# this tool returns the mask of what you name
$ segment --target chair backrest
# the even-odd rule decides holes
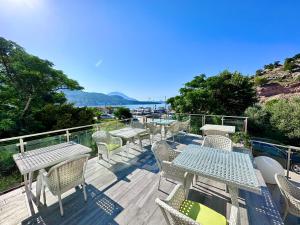
[[[180,130],[187,131],[189,130],[190,124],[190,120],[186,120],[188,121],[181,121],[180,124]]]
[[[285,198],[285,200],[292,201],[294,201],[294,199],[300,200],[300,199],[298,199],[297,198],[299,195],[300,190],[294,185],[283,175],[279,174],[275,174],[275,178],[276,182],[279,187],[281,193]]]
[[[232,141],[228,138],[224,136],[220,135],[209,135],[204,138],[204,140],[202,146],[209,147],[213,148],[226,150],[231,151],[232,149]]]
[[[92,139],[96,142],[107,143],[107,145],[110,141],[110,134],[106,131],[97,131],[92,134]]]
[[[181,123],[177,121],[173,123],[169,126],[168,130],[174,133],[175,133],[179,132],[181,127]]]
[[[132,129],[133,128],[137,128],[144,129],[145,127],[145,125],[138,121],[132,121],[131,124]]]
[[[203,134],[207,136],[210,135],[219,135],[226,136],[227,138],[228,134],[228,133],[223,131],[217,130],[206,130],[202,133],[205,133]]]
[[[156,125],[152,123],[147,123],[146,126],[150,131],[151,134],[159,133],[161,131],[161,127]]]
[[[49,171],[47,175],[47,182],[50,190],[53,194],[62,193],[84,182],[84,175],[86,164],[90,155],[89,154],[85,154],[83,155],[79,155],[75,156],[70,159],[56,165],[52,167]]]
[[[160,141],[158,141],[153,144],[151,148],[152,151],[156,159],[159,169],[161,170],[162,168],[161,163],[162,165],[162,161],[170,161],[169,151],[173,149],[169,146],[169,144],[164,140]]]

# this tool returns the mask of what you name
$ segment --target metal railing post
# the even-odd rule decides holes
[[[206,122],[206,115],[204,115],[203,118],[203,122],[202,126],[204,126]]]
[[[66,130],[66,136],[67,142],[70,142],[70,135],[69,130]]]
[[[221,119],[222,121],[222,127],[224,124],[224,117],[223,115]]]
[[[20,138],[19,140],[19,144],[16,145],[19,146],[21,154],[22,153],[26,152],[25,151],[25,146],[26,142],[24,142],[23,138]]]
[[[244,122],[245,128],[245,132],[247,135],[247,128],[248,122],[248,118],[245,118]]]
[[[288,154],[287,165],[287,175],[286,175],[288,179],[289,177],[290,163],[291,153],[291,149],[289,146],[288,150]]]

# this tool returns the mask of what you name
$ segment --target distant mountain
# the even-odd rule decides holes
[[[117,95],[108,95],[101,93],[79,91],[76,91],[64,90],[63,92],[65,95],[68,101],[69,102],[73,103],[77,106],[93,106],[110,105],[114,105],[145,104],[158,104],[158,102],[141,101],[135,100],[129,100]]]
[[[120,92],[111,92],[106,95],[113,96],[119,96],[127,100],[136,101],[137,101],[139,100],[129,97],[126,95]]]

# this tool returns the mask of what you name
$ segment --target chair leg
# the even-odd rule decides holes
[[[45,185],[44,184],[42,188],[43,194],[43,198],[44,204],[46,207],[46,196],[45,189]]]
[[[39,206],[40,198],[41,193],[43,184],[42,185],[42,180],[40,176],[40,174],[37,178],[36,187],[36,205]]]
[[[87,200],[86,187],[84,182],[82,185],[83,189],[84,199],[86,203]]]
[[[158,190],[160,190],[161,179],[161,175],[159,175],[159,179]]]
[[[288,214],[288,208],[286,206],[285,209],[283,217],[283,221],[285,221]]]
[[[60,209],[61,216],[63,216],[64,215],[62,203],[61,196],[61,194],[58,194],[58,198]]]

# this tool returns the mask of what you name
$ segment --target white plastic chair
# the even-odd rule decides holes
[[[78,155],[71,158],[52,167],[48,172],[44,169],[40,170],[37,179],[37,186],[36,190],[37,200],[37,207],[39,204],[39,202],[41,191],[43,191],[43,197],[45,206],[46,204],[46,200],[45,187],[47,187],[52,194],[58,197],[60,209],[61,217],[64,213],[62,204],[61,195],[67,191],[77,186],[82,185],[84,197],[84,200],[87,201],[87,198],[85,186],[85,179],[84,174],[86,166],[89,157],[89,153],[84,155]]]
[[[92,134],[92,137],[95,142],[96,142],[98,150],[98,157],[100,161],[102,155],[106,155],[106,157],[109,163],[110,163],[110,159],[111,155],[118,153],[123,150],[121,148],[123,144],[122,139],[119,137],[114,137],[110,135],[107,131],[96,131],[96,132]]]
[[[186,194],[182,185],[178,184],[170,194],[165,200],[156,199],[156,202],[160,208],[166,221],[168,225],[200,225],[202,224],[188,216],[192,206],[194,203],[199,209],[199,213],[202,213],[200,209],[205,208],[206,215],[205,215],[207,223],[210,218],[211,222],[209,224],[214,225],[217,220],[218,224],[223,224],[234,225],[238,224],[238,208],[232,205],[231,208],[229,221],[223,216],[215,211],[199,203],[186,200]],[[197,219],[201,219],[196,214]]]
[[[275,178],[276,182],[279,187],[280,191],[283,196],[285,200],[285,206],[283,219],[285,220],[288,213],[289,213],[295,216],[300,217],[300,188],[299,188],[293,184],[283,175],[279,174],[275,174]]]
[[[224,136],[220,135],[208,135],[207,137],[206,135],[203,141],[202,146],[207,147],[215,148],[217,149],[221,149],[225,150],[232,151],[232,141],[228,138]]]
[[[182,183],[184,186],[184,188],[189,188],[193,178],[193,175],[186,172],[171,164],[173,163],[171,163],[180,153],[180,152],[171,148],[165,140],[160,140],[162,141],[158,141],[153,144],[151,149],[154,155],[157,162],[158,167],[160,171],[159,176],[160,174],[159,180],[158,189],[160,189],[161,178],[164,177],[164,178],[173,180]]]

